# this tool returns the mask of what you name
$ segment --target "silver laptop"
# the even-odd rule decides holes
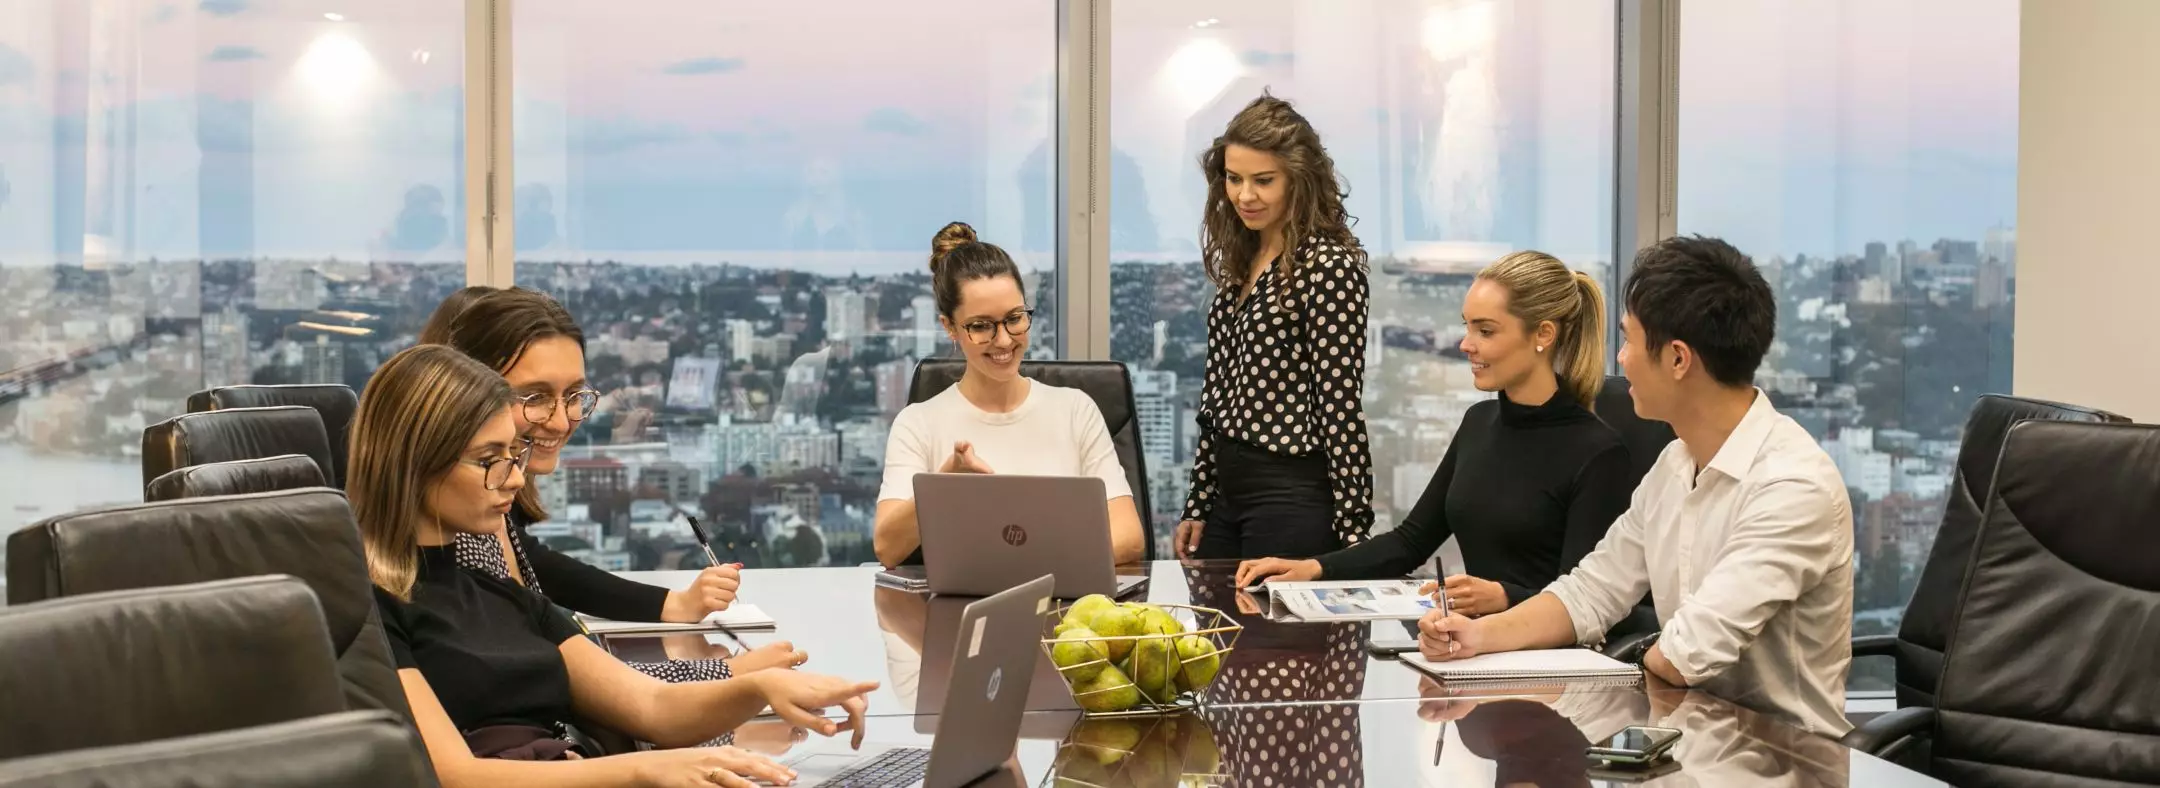
[[[1104,484],[1099,478],[977,474],[918,474],[914,479],[917,518],[928,590],[936,594],[982,596],[997,593],[1043,574],[1056,575],[1055,597],[1070,600],[1097,593],[1121,598],[1145,584],[1145,576],[1119,577],[1113,564]]]
[[[1042,615],[1050,609],[1054,578],[1044,576],[965,606],[953,647],[949,684],[938,714],[944,721],[930,748],[910,747],[873,748],[866,753],[810,754],[784,762],[798,773],[797,785],[860,788],[957,788],[999,772],[1014,755],[1018,737],[1014,735],[1023,719],[1040,649]]]

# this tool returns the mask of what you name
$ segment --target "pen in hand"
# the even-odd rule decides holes
[[[722,565],[711,547],[709,536],[696,517],[684,512],[683,516],[688,523],[695,537],[708,559],[709,566],[718,567]],[[715,621],[707,621],[743,650],[747,651],[751,648],[728,628]]]
[[[1440,611],[1444,619],[1452,615],[1452,606],[1445,589],[1445,583],[1447,576],[1444,559],[1436,555],[1433,560],[1433,564],[1436,575],[1434,583],[1435,593]],[[1457,650],[1458,646],[1450,634],[1448,648],[1451,654]]]

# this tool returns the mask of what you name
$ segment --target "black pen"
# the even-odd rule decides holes
[[[716,567],[721,566],[711,546],[708,534],[699,522],[697,518],[685,512],[683,516],[688,523],[695,537],[709,561],[709,566]],[[750,650],[749,646],[725,626],[715,622],[708,622],[744,650]]]

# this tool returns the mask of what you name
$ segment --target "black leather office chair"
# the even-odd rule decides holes
[[[1152,509],[1145,458],[1141,445],[1132,380],[1125,363],[1111,361],[1022,361],[1020,375],[1051,385],[1082,390],[1093,399],[1102,413],[1120,462],[1132,490],[1144,533],[1144,559],[1153,560],[1157,557],[1152,522]],[[909,393],[909,403],[924,402],[959,381],[965,369],[965,359],[934,358],[921,361],[915,370]],[[920,563],[919,551],[909,562]]]
[[[1607,376],[1596,398],[1595,413],[1619,434],[1630,455],[1634,481],[1638,483],[1654,464],[1666,446],[1677,438],[1669,423],[1641,418],[1635,412],[1628,380],[1623,376]]]
[[[1673,430],[1666,422],[1645,419],[1636,414],[1630,393],[1630,382],[1623,376],[1606,376],[1596,398],[1595,412],[1610,427],[1619,433],[1623,444],[1629,452],[1632,472],[1631,487],[1638,485],[1666,447],[1677,438]],[[1631,661],[1637,660],[1650,642],[1648,638],[1659,631],[1659,625],[1652,602],[1646,597],[1632,612],[1609,632],[1608,652]]]
[[[10,605],[111,590],[164,586],[273,573],[289,574],[307,583],[320,602],[344,687],[346,709],[387,709],[405,717],[410,713],[381,627],[358,531],[344,496],[335,490],[315,488],[248,495],[200,498],[90,510],[51,518],[15,533],[8,539],[7,566]]]
[[[357,408],[357,395],[350,387],[339,384],[302,384],[298,385],[236,385],[215,388],[193,394],[186,400],[189,413],[231,409],[280,406],[301,406],[314,408],[320,417],[328,439],[331,463],[322,467],[331,487],[343,489],[346,472],[349,427]]]
[[[1983,506],[2008,432],[2019,422],[2034,420],[2098,423],[2129,421],[2125,417],[2093,408],[2003,395],[1984,395],[1976,401],[1968,416],[1948,498],[1934,542],[1896,634],[1854,638],[1854,657],[1889,657],[1895,659],[1897,706],[1902,707],[1932,706],[1954,612],[1983,515]]]
[[[295,721],[136,744],[73,751],[0,763],[0,788],[241,788],[415,788],[437,784],[412,727],[391,713],[377,711],[337,713]]]
[[[274,407],[229,409],[181,415],[144,429],[142,443],[143,482],[146,487],[158,477],[173,470],[213,462],[267,458],[287,454],[300,454],[313,460],[328,476],[333,465],[329,441],[317,411],[305,406],[278,406]]]
[[[269,576],[77,596],[0,610],[0,692],[6,712],[0,715],[0,775],[16,772],[4,759],[152,741],[301,719],[345,710],[321,609],[306,585],[289,577]]]
[[[1947,639],[1935,709],[1909,707],[1870,721],[1846,740],[1881,750],[1918,731],[1932,731],[1927,766],[1933,776],[1959,786],[2160,784],[2160,676],[2154,669],[2160,635],[2160,553],[2151,547],[2160,535],[2160,426],[2027,421],[2011,425],[1992,478]]]
[[[202,464],[173,470],[157,477],[147,485],[145,500],[153,502],[186,498],[246,494],[325,486],[326,480],[314,461],[303,455],[292,454],[273,457]]]

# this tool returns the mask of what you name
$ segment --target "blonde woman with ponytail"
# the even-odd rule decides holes
[[[1417,568],[1452,535],[1459,540],[1465,566],[1443,581],[1455,612],[1475,616],[1500,612],[1536,594],[1587,556],[1628,505],[1632,487],[1629,456],[1618,435],[1590,410],[1604,378],[1605,314],[1603,293],[1594,279],[1541,252],[1525,251],[1506,256],[1482,270],[1466,295],[1462,316],[1467,333],[1459,346],[1470,363],[1475,387],[1499,396],[1470,408],[1423,495],[1398,528],[1364,543],[1307,560],[1257,559],[1240,565],[1238,587],[1275,576],[1284,580],[1359,579],[1401,576]]]

